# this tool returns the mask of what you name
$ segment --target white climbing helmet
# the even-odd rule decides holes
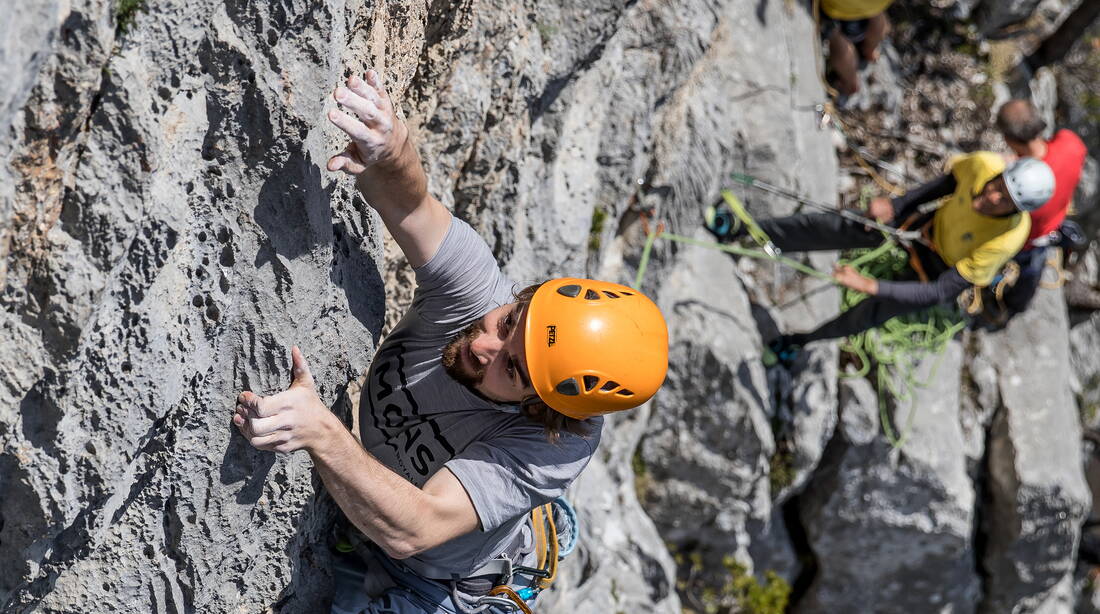
[[[1010,196],[1019,210],[1029,212],[1038,209],[1053,197],[1055,186],[1055,176],[1047,163],[1031,157],[1022,157],[1010,164],[1003,173],[1003,177]]]

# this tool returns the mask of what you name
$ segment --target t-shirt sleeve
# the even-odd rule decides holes
[[[989,285],[1006,262],[1018,253],[1028,238],[1030,230],[1030,218],[1026,215],[1020,215],[1020,221],[1012,229],[980,245],[967,256],[958,261],[955,266],[960,275],[972,284],[981,287]]]
[[[497,306],[502,297],[508,296],[512,283],[503,275],[488,245],[466,222],[452,216],[451,224],[439,248],[429,261],[414,270],[417,282],[417,288],[413,298],[413,306],[424,320],[442,324],[462,323],[478,317]]]
[[[589,462],[599,442],[602,418],[589,420],[591,433],[583,437],[565,432],[555,444],[548,441],[543,427],[533,424],[512,428],[504,435],[488,440],[473,443],[445,465],[461,482],[472,500],[483,531],[492,531],[507,522],[561,496]]]

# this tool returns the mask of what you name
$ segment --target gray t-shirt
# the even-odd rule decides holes
[[[418,562],[464,576],[501,553],[513,557],[518,534],[524,529],[530,510],[561,495],[587,464],[599,441],[602,418],[589,420],[589,435],[582,437],[566,433],[554,444],[547,441],[544,428],[521,415],[515,405],[502,405],[485,400],[451,378],[441,365],[441,351],[451,338],[475,320],[496,307],[513,302],[514,284],[502,274],[487,245],[466,222],[454,218],[436,254],[424,265],[415,269],[418,286],[409,310],[380,347],[371,366],[359,409],[361,440],[368,451],[388,467],[420,488],[445,465],[461,482],[473,502],[482,528],[417,555],[407,562],[416,570]]]

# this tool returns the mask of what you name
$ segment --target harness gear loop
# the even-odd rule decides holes
[[[551,586],[556,577],[559,557],[559,548],[556,525],[553,518],[553,503],[547,503],[532,510],[530,516],[534,537],[537,568],[513,566],[513,573],[503,579],[503,583],[491,588],[487,599],[508,599],[522,614],[532,614],[526,601]],[[524,575],[531,576],[535,583],[535,587],[521,588],[518,592],[510,586],[513,575]]]
[[[546,576],[538,579],[537,584],[540,589],[548,588],[556,577],[558,560],[558,548],[556,527],[553,518],[552,504],[548,503],[532,510],[532,524],[535,528],[538,568],[547,572]]]
[[[970,317],[976,319],[980,316],[992,325],[1003,326],[1011,315],[1004,299],[1009,290],[1017,283],[1022,271],[1020,266],[1017,262],[1010,260],[1004,264],[1000,272],[988,286],[981,286],[973,285],[969,287],[960,294],[957,300],[959,306]],[[992,305],[987,306],[987,301],[993,301]],[[989,297],[983,297],[988,291]]]
[[[960,293],[957,303],[960,308],[964,310],[967,315],[974,316],[980,313],[983,309],[982,293],[980,288],[976,286],[971,286]]]
[[[1004,308],[1003,298],[1006,291],[1015,285],[1019,278],[1021,271],[1019,264],[1013,260],[1009,260],[1004,266],[1001,273],[1000,278],[994,286],[993,290],[1000,307]]]
[[[490,590],[489,595],[493,597],[498,597],[502,596],[508,600],[518,608],[518,610],[524,614],[533,614],[530,608],[526,603],[513,589],[506,585],[499,585]]]

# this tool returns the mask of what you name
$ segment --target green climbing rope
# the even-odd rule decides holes
[[[841,348],[855,356],[859,366],[856,372],[845,374],[841,377],[866,377],[874,370],[874,380],[877,384],[880,418],[885,436],[895,449],[903,446],[910,432],[917,412],[915,392],[917,388],[923,388],[936,377],[945,346],[965,325],[958,313],[948,308],[937,306],[921,312],[896,317],[877,327],[848,337]],[[876,249],[855,250],[849,254],[849,264],[865,275],[879,279],[895,279],[908,267],[908,253],[892,241],[888,241]],[[888,416],[888,397],[892,397],[896,404],[909,403],[909,411],[904,428],[898,432]],[[868,296],[843,287],[841,311],[852,308]],[[915,373],[918,362],[930,355],[937,356],[927,379],[919,382]]]
[[[721,195],[727,205],[734,214],[744,225],[750,237],[771,256],[777,256],[780,252],[766,233],[749,213],[744,205],[734,193],[726,189],[722,189]]]

